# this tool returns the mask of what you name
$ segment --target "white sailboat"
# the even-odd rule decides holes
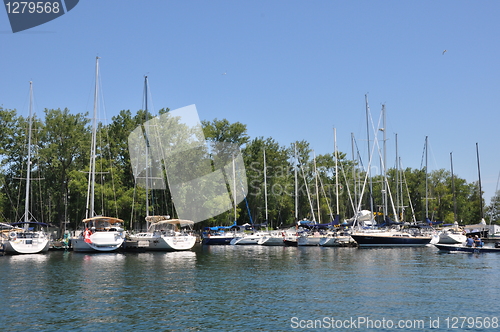
[[[147,250],[164,251],[175,251],[188,250],[192,249],[196,242],[196,236],[192,234],[192,232],[184,230],[188,227],[191,229],[195,222],[188,220],[172,219],[168,216],[150,216],[145,219],[150,225],[147,232],[138,233],[130,236],[131,240],[138,241],[138,246]]]
[[[455,221],[453,227],[446,228],[442,230],[439,234],[439,242],[437,243],[444,244],[454,244],[465,243],[467,239],[464,230],[459,227],[457,219],[456,202],[454,181],[453,162],[452,157],[452,153],[450,153],[451,171],[452,186],[454,206],[454,213]]]
[[[139,247],[146,250],[167,251],[189,250],[196,244],[196,236],[191,232],[194,222],[190,220],[170,219],[170,216],[160,216],[162,215],[149,216],[149,188],[164,188],[164,182],[162,177],[154,177],[152,173],[159,170],[157,169],[153,170],[150,161],[150,148],[149,143],[157,141],[155,134],[155,130],[151,130],[148,126],[148,122],[146,120],[146,138],[144,165],[145,176],[144,183],[146,194],[146,215],[145,219],[148,226],[147,231],[129,235],[130,240],[137,241]],[[148,94],[148,79],[145,75],[144,88],[145,112],[148,117],[148,108],[147,104]],[[142,137],[143,133],[141,127],[137,127],[135,136]]]
[[[298,170],[299,164],[297,152],[297,143],[294,143],[294,173],[295,195],[295,232],[289,230],[289,231],[283,234],[283,242],[285,246],[297,246],[298,228],[299,223],[298,216],[298,206],[299,202],[298,197]],[[307,185],[306,188],[307,190]]]
[[[25,207],[23,221],[10,225],[13,227],[8,230],[8,236],[2,235],[2,246],[5,253],[12,254],[34,254],[48,251],[50,239],[50,237],[44,229],[48,224],[37,222],[34,218],[29,210],[30,198],[30,191],[31,155],[31,143],[33,111],[32,112],[33,95],[32,82],[30,82],[30,97],[29,118],[28,141],[28,148],[27,171],[26,182]]]
[[[113,217],[100,216],[96,215],[94,205],[95,183],[96,144],[97,118],[98,90],[99,58],[96,56],[96,76],[94,100],[94,110],[92,122],[92,137],[90,159],[90,168],[88,182],[87,202],[86,211],[86,217],[83,221],[84,229],[78,236],[72,239],[71,244],[74,251],[79,252],[108,252],[118,250],[122,245],[125,239],[123,225],[123,220]]]
[[[287,230],[272,230],[262,235],[258,240],[257,244],[267,246],[284,246],[284,240],[287,233],[291,236],[295,236],[296,232],[294,227],[292,233]],[[268,212],[267,189],[267,171],[266,154],[264,149],[263,153],[264,167],[263,166],[264,178],[264,186],[265,208],[265,215],[266,223],[268,220]]]
[[[319,243],[320,246],[328,247],[332,247],[345,246],[349,244],[353,241],[348,231],[339,228],[327,233],[327,236],[321,239]],[[335,170],[336,202],[336,215],[334,221],[331,223],[336,226],[339,226],[340,222],[339,199],[339,186],[338,177],[339,173],[338,160],[338,153],[336,135],[336,128],[334,128],[334,146],[335,166]]]
[[[231,245],[254,245],[261,244],[260,242],[267,236],[270,234],[266,232],[257,231],[255,232],[250,234],[244,233],[240,234],[240,236],[234,237],[230,242]]]

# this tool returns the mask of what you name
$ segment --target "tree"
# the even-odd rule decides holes
[[[80,113],[72,115],[67,108],[63,110],[57,109],[45,109],[45,123],[42,129],[41,138],[40,160],[47,189],[48,196],[52,201],[54,208],[53,214],[62,229],[62,224],[65,220],[66,205],[70,194],[68,185],[71,180],[70,175],[71,171],[83,171],[85,166],[88,162],[90,146],[90,132],[87,126],[89,122],[85,115]]]
[[[243,151],[248,187],[248,193],[247,198],[251,216],[253,222],[259,224],[267,221],[271,227],[291,222],[293,217],[293,181],[288,160],[288,150],[284,147],[280,146],[276,141],[271,138],[264,139],[262,136],[253,140],[247,144]],[[249,222],[248,214],[243,214],[241,222]],[[267,190],[267,196],[268,218],[266,221],[266,196],[265,196]],[[266,170],[264,173],[264,150],[266,155]],[[263,179],[266,174],[266,181]],[[263,187],[267,183],[267,188]]]
[[[500,191],[497,191],[493,197],[492,196],[491,202],[487,209],[487,214],[492,222],[498,224],[500,220]]]
[[[246,125],[239,122],[237,122],[230,124],[228,120],[224,119],[221,120],[215,119],[212,122],[203,120],[202,123],[203,130],[205,137],[208,141],[217,142],[221,142],[232,143],[237,144],[240,148],[249,141],[249,137],[247,133]]]
[[[18,202],[15,201],[20,184],[14,178],[20,177],[22,165],[22,159],[25,154],[25,147],[24,143],[26,138],[25,133],[26,123],[22,117],[18,117],[15,110],[10,110],[0,107],[0,125],[2,129],[0,132],[0,166],[2,170],[0,173],[0,189],[1,187],[0,198],[1,208],[0,221],[5,222],[17,221],[18,217],[17,210]]]

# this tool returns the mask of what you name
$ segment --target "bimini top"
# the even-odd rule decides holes
[[[183,227],[195,224],[193,223],[195,222],[190,220],[176,219],[169,219],[165,217],[167,216],[148,216],[147,218],[146,216],[146,221],[154,223],[155,225],[170,224],[174,225],[179,225]]]
[[[155,216],[149,216],[145,217],[145,220],[148,222],[157,222],[167,220],[171,219],[170,218],[170,216],[166,215],[157,215]]]
[[[118,218],[101,216],[97,216],[89,218],[83,220],[84,223],[86,223],[94,221],[103,221],[108,222],[111,224],[119,223],[123,223],[123,220]]]

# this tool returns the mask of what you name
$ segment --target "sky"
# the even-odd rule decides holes
[[[402,166],[419,169],[426,164],[423,158],[425,138],[428,137],[428,169],[450,169],[452,152],[454,174],[470,183],[479,180],[475,144],[479,147],[482,187],[487,205],[496,191],[500,171],[499,130],[500,64],[499,60],[500,1],[414,1],[256,0],[248,1],[93,0],[81,1],[70,12],[52,21],[22,32],[12,33],[5,8],[0,8],[0,106],[7,109],[17,109],[19,115],[28,116],[29,81],[33,81],[36,114],[43,116],[43,109],[67,108],[73,113],[92,112],[95,58],[99,56],[101,88],[106,122],[123,110],[131,110],[132,114],[142,108],[144,75],[148,76],[152,101],[148,107],[153,113],[163,108],[175,109],[195,104],[201,120],[225,119],[246,124],[250,138],[271,137],[285,147],[298,140],[307,140],[315,154],[333,153],[334,149],[333,128],[336,128],[338,150],[352,156],[351,136],[355,138],[361,154],[367,156],[366,112],[365,95],[375,130],[383,127],[379,123],[382,106],[386,109],[387,167],[396,167],[396,139]],[[382,147],[382,135],[379,129],[376,142]],[[370,132],[371,145],[375,145],[374,134]]]

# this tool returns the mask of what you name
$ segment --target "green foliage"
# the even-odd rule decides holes
[[[345,153],[339,152],[337,163],[334,154],[315,155],[308,142],[298,141],[284,147],[272,138],[259,137],[251,139],[244,124],[215,119],[211,121],[202,121],[203,131],[207,140],[212,143],[222,142],[235,144],[237,150],[241,150],[246,170],[248,190],[247,199],[238,204],[236,211],[238,225],[249,222],[262,223],[266,221],[274,228],[292,223],[298,219],[308,218],[327,223],[338,213],[344,218],[351,218],[358,208],[369,209],[371,198],[377,211],[382,211],[385,203],[383,196],[384,182],[383,176],[373,176],[373,192],[369,192],[364,171],[355,161],[347,160]],[[33,213],[37,219],[59,225],[68,219],[70,228],[76,228],[85,215],[88,180],[90,141],[90,124],[84,113],[73,114],[67,109],[45,109],[44,119],[34,118],[33,141],[32,178],[40,179],[32,184]],[[477,183],[468,183],[463,179],[454,177],[454,191],[450,172],[445,170],[433,171],[426,175],[425,169],[406,169],[402,170],[388,169],[387,182],[391,193],[388,213],[391,218],[408,221],[423,220],[427,217],[449,223],[455,220],[467,224],[476,223],[481,219],[479,195]],[[99,125],[98,132],[99,143],[97,169],[99,175],[96,180],[96,212],[113,215],[125,220],[127,227],[143,227],[146,212],[146,193],[144,188],[136,185],[130,161],[128,138],[131,132],[153,116],[140,109],[134,116],[130,110],[122,110],[109,125]],[[0,176],[0,221],[7,222],[17,221],[24,201],[26,162],[27,119],[16,115],[16,111],[0,108],[0,165],[2,169]],[[235,148],[213,144],[210,150],[198,147],[196,134],[188,130],[173,132],[165,128],[157,128],[164,132],[165,138],[181,146],[185,152],[184,157],[165,163],[171,171],[163,174],[170,184],[187,180],[184,170],[200,160],[214,167],[211,154],[227,155],[236,153]],[[176,215],[168,185],[166,189],[149,189],[149,213]],[[198,225],[231,225],[234,220],[234,210],[229,210]],[[485,214],[494,222],[500,220],[500,194],[496,193]],[[225,198],[221,197],[192,208],[215,209]],[[200,184],[206,194],[216,184],[206,181]],[[157,115],[168,116],[168,109],[161,109]],[[266,168],[264,173],[264,151],[266,158]]]
[[[235,143],[240,147],[248,142],[249,138],[246,132],[246,125],[242,124],[238,122],[231,124],[226,119],[220,120],[215,119],[215,120],[211,122],[207,121],[202,121],[203,131],[206,139],[210,141],[219,142]]]

